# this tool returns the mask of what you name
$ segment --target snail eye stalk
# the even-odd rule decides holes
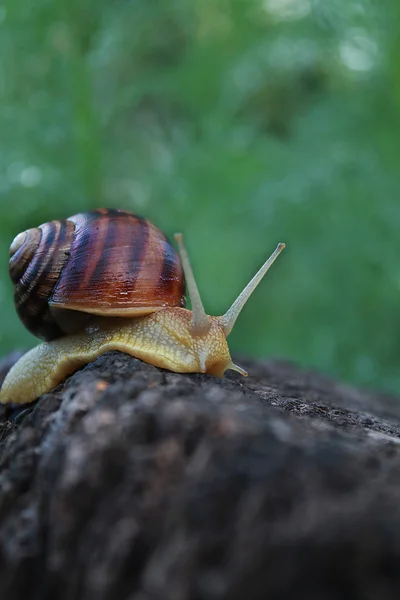
[[[191,328],[193,336],[204,336],[209,332],[211,325],[210,317],[206,314],[194,276],[186,249],[183,243],[183,237],[181,233],[176,233],[174,236],[177,242],[188,289],[192,310],[192,317]]]
[[[284,243],[279,243],[277,247],[273,253],[258,271],[224,315],[220,317],[220,320],[223,325],[226,337],[230,334],[241,311],[251,295],[267,272],[275,261],[276,259],[286,246]]]

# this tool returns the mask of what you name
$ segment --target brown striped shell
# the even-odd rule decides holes
[[[92,315],[129,317],[148,314],[166,306],[185,306],[185,281],[179,256],[164,234],[147,220],[128,212],[114,209],[99,209],[78,214],[61,221],[52,221],[18,235],[11,244],[9,269],[11,278],[15,286],[14,298],[18,314],[29,331],[43,339],[50,340],[80,329]]]

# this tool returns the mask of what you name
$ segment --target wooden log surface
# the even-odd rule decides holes
[[[392,395],[362,391],[284,362],[239,361],[251,374],[246,380],[233,372],[220,381],[204,375],[181,375],[162,371],[120,353],[108,353],[70,378],[67,382],[29,407],[0,407],[0,598],[10,600],[274,600],[399,599],[400,590],[400,400]],[[0,379],[15,359],[15,355],[0,365]]]

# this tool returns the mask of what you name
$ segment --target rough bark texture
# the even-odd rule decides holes
[[[180,375],[162,371],[119,353],[108,353],[27,409],[0,408],[0,599],[49,600],[192,600],[293,599],[299,600],[398,599],[400,595],[400,403],[396,397],[363,392],[281,362],[256,363],[241,361],[251,374],[247,380],[233,374],[220,381],[201,375]],[[0,375],[9,367],[1,364]]]

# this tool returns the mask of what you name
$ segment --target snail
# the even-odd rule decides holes
[[[51,221],[17,235],[11,244],[9,270],[15,289],[14,299],[19,316],[28,330],[45,341],[25,354],[9,371],[0,390],[0,403],[27,403],[52,390],[70,374],[105,352],[112,350],[122,351],[157,367],[183,373],[202,372],[221,378],[228,368],[247,376],[246,371],[232,362],[226,340],[243,306],[285,245],[281,243],[222,317],[208,316],[205,312],[182,239],[182,234],[175,234],[180,256],[162,232],[147,220],[126,211],[114,209],[98,209],[75,215],[65,220]],[[185,309],[185,279],[192,306],[191,310]]]

